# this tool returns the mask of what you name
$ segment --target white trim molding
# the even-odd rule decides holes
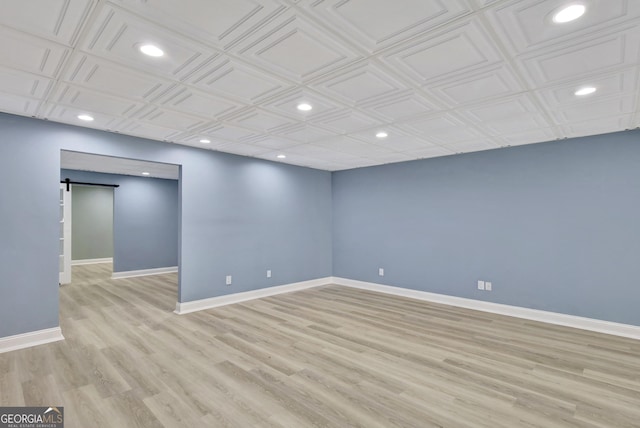
[[[0,338],[0,353],[8,352],[16,350],[53,342],[57,341],[64,340],[60,327],[57,327],[35,331]]]
[[[122,279],[127,278],[144,276],[165,274],[178,272],[178,266],[174,266],[172,267],[166,267],[149,269],[129,271],[115,272],[112,273],[112,279]]]
[[[181,315],[197,311],[228,305],[290,292],[303,290],[320,286],[332,284],[331,277],[322,278],[283,285],[242,292],[221,296],[192,301],[186,302],[177,302],[175,313]]]
[[[619,323],[577,316],[477,300],[440,294],[338,277],[327,277],[312,280],[232,294],[187,302],[177,302],[175,313],[181,315],[189,313],[276,295],[301,290],[327,285],[337,285],[361,289],[388,294],[436,303],[459,307],[563,326],[640,340],[640,326]]]
[[[106,263],[113,263],[113,258],[98,258],[94,259],[90,259],[72,260],[71,263],[72,266],[81,265],[99,264]]]
[[[583,317],[521,307],[458,297],[445,295],[410,289],[337,277],[332,277],[331,280],[333,284],[389,294],[437,303],[525,319],[608,334],[640,340],[640,326],[619,323]]]

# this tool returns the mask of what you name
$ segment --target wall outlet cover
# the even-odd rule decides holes
[[[478,290],[485,290],[485,281],[480,281],[480,279],[477,283],[477,286]]]

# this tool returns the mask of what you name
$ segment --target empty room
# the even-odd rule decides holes
[[[509,427],[640,427],[640,0],[3,0],[0,4],[0,223],[0,427]]]

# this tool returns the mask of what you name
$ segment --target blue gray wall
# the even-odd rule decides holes
[[[0,337],[58,326],[58,205],[61,149],[182,165],[180,197],[181,201],[179,253],[180,267],[179,301],[187,301],[323,277],[331,276],[331,173],[137,138],[5,114],[0,114],[0,177],[6,185],[0,187],[0,200],[9,202],[0,204],[0,221],[3,231],[0,250]],[[233,275],[233,286],[225,287],[225,275]],[[273,278],[266,279],[266,269],[273,269]]]
[[[632,324],[640,324],[640,132],[633,131],[598,136],[338,172],[333,174],[334,268],[335,276],[451,295]],[[476,290],[477,280],[493,281],[493,292]],[[385,277],[378,276],[378,267],[385,268]]]
[[[74,181],[108,184],[117,184],[121,186],[113,190],[109,189],[113,194],[113,244],[114,272],[118,272],[178,266],[179,185],[178,180],[171,180],[67,170],[62,169],[60,179],[69,178]],[[76,203],[75,198],[76,192],[82,186],[74,186],[73,207]],[[72,217],[73,230],[76,231],[76,218]],[[75,235],[71,242],[76,243]],[[71,253],[76,254],[73,247]]]
[[[639,325],[640,278],[638,216],[640,205],[640,133],[636,131],[339,172],[335,174],[59,124],[0,114],[0,176],[6,185],[1,187],[0,219],[4,231],[0,247],[0,337],[58,326],[58,193],[61,149],[177,164],[181,165],[178,255],[181,268],[178,300],[182,302],[333,275],[452,295]],[[475,289],[477,279],[493,281],[494,292],[482,292]],[[224,286],[225,275],[233,275],[233,286]],[[385,277],[376,276],[378,267],[385,267]],[[274,270],[272,279],[265,278],[266,268]]]
[[[113,258],[113,203],[114,197],[113,188],[75,185],[71,188],[73,193],[72,202],[72,231],[71,235],[72,245],[72,261],[108,258]]]

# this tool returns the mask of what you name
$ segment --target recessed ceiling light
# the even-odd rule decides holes
[[[574,3],[563,7],[554,13],[552,19],[554,23],[565,23],[570,22],[579,18],[584,14],[586,10],[586,5],[578,3]]]
[[[282,154],[277,155],[277,158],[280,159],[285,159],[286,157],[286,155]]]
[[[301,103],[297,105],[297,109],[301,111],[308,111],[312,110],[313,107],[310,104],[306,103]]]
[[[386,138],[388,135],[388,133],[384,131],[379,131],[381,132],[376,133],[376,137],[379,138]]]
[[[209,139],[201,139],[200,142],[201,143],[207,144],[211,142]]]
[[[145,171],[146,172],[142,172],[142,176],[143,175],[147,176],[150,175],[150,173]]]
[[[77,118],[84,121],[92,121],[95,119],[91,116],[86,114],[80,114],[82,115],[78,115]]]
[[[153,57],[160,57],[164,55],[164,54],[163,50],[156,46],[151,44],[145,44],[139,46],[139,50],[144,54]]]
[[[595,87],[584,87],[575,91],[574,94],[577,96],[583,96],[591,94],[597,91]]]

